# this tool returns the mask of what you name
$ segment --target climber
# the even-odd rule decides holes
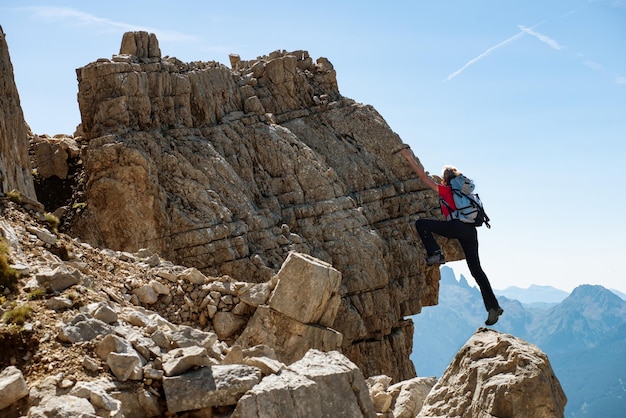
[[[479,286],[488,316],[485,325],[494,325],[503,311],[499,304],[486,275],[482,269],[479,258],[477,233],[476,226],[464,222],[458,219],[453,219],[451,211],[456,210],[452,190],[449,184],[451,179],[461,174],[455,167],[448,166],[444,167],[442,175],[442,184],[438,184],[427,174],[422,166],[417,161],[411,149],[405,144],[398,152],[404,157],[415,172],[425,184],[437,192],[442,202],[441,209],[447,220],[421,219],[416,220],[416,228],[427,253],[426,264],[430,266],[445,263],[445,258],[439,246],[433,237],[433,233],[450,238],[454,238],[459,241],[464,252],[468,268]]]

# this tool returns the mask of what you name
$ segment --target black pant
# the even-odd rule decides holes
[[[486,309],[498,309],[499,305],[486,275],[482,269],[479,258],[478,249],[478,243],[476,227],[455,219],[449,221],[445,221],[428,219],[420,219],[416,221],[417,231],[426,249],[427,254],[431,255],[436,251],[440,249],[432,234],[432,232],[445,237],[458,239],[465,254],[466,261],[469,269],[480,289],[484,303]]]

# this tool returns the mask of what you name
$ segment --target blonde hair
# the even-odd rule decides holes
[[[450,180],[451,180],[457,176],[463,174],[456,167],[449,165],[447,165],[443,167],[442,175],[442,179],[445,184],[449,184]]]

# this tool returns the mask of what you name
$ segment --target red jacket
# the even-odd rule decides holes
[[[441,209],[443,214],[446,219],[450,219],[450,209],[456,210],[456,207],[454,201],[452,189],[450,186],[438,185],[438,192],[441,200],[445,201],[446,205],[441,201]]]

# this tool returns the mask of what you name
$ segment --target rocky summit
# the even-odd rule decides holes
[[[422,416],[471,416],[475,412],[525,418],[541,407],[542,416],[562,416],[565,398],[546,358],[534,346],[494,331],[479,330],[475,338],[489,336],[492,349],[473,352],[454,362],[441,380],[418,376],[411,360],[413,324],[407,317],[437,303],[439,270],[427,265],[412,223],[419,217],[440,217],[437,196],[425,188],[402,159],[393,153],[403,143],[374,108],[341,96],[332,63],[323,57],[314,61],[306,51],[278,51],[247,61],[232,53],[229,67],[216,62],[184,62],[161,54],[156,36],[145,32],[124,33],[119,53],[76,69],[81,123],[73,135],[33,135],[23,117],[4,36],[0,36],[1,116],[0,262],[1,292],[0,416],[222,417],[415,417],[422,409]],[[464,257],[455,241],[440,240],[449,261]],[[513,407],[505,408],[511,393],[518,394]],[[460,401],[473,392],[473,402]]]

